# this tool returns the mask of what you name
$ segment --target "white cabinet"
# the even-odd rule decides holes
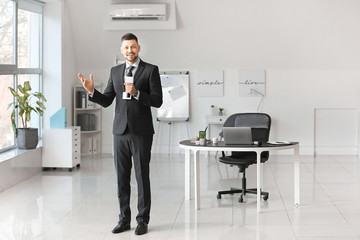
[[[221,130],[222,126],[226,120],[229,116],[224,115],[218,116],[207,116],[208,129],[207,134],[208,132],[208,138],[211,139],[213,137],[218,137]],[[211,125],[218,125],[217,131],[215,133],[211,134]]]
[[[229,116],[222,115],[220,116],[207,116],[207,120],[208,124],[223,124],[225,121]]]
[[[81,158],[80,154],[81,150],[81,144],[80,127],[76,126],[77,127],[69,127],[61,129],[43,129],[42,142],[43,143],[42,150],[42,166],[45,171],[48,168],[69,168],[70,172],[75,166],[80,167]]]
[[[97,154],[101,153],[101,117],[102,109],[99,105],[88,100],[88,94],[82,85],[75,85],[73,91],[74,102],[73,107],[74,110],[73,115],[73,126],[80,126],[81,132],[81,155],[88,155]],[[96,89],[100,91],[102,86],[95,86]]]

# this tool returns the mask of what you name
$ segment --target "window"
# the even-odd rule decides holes
[[[11,1],[5,0],[0,0],[0,64],[14,64],[14,49],[15,16],[14,11],[15,7],[15,3]]]
[[[42,68],[41,59],[41,52],[42,48],[41,44],[42,32],[42,4],[36,1],[28,0],[20,0],[16,1],[10,0],[0,0],[0,95],[0,101],[4,104],[0,111],[0,133],[2,137],[0,139],[0,152],[15,146],[15,141],[13,132],[11,126],[10,116],[12,109],[7,109],[7,105],[14,100],[8,88],[10,86],[16,89],[17,84],[23,84],[24,81],[30,81],[32,87],[32,91],[41,91]],[[31,117],[30,126],[41,129],[41,122],[38,115],[34,113]]]
[[[40,54],[39,56],[40,48],[40,25],[41,15],[37,13],[30,12],[25,10],[19,9],[18,12],[18,53],[17,57],[18,61],[18,68],[40,68]]]
[[[0,102],[6,104],[2,104],[2,106],[0,110],[0,149],[3,149],[14,145],[14,136],[11,125],[10,116],[12,110],[11,109],[7,110],[7,103],[13,102],[13,98],[7,86],[12,86],[14,81],[14,76],[12,75],[0,75]]]

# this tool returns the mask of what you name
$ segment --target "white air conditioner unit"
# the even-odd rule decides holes
[[[166,20],[166,4],[112,4],[110,10],[110,16],[112,20]]]

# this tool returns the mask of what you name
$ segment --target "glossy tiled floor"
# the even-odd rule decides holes
[[[110,230],[116,225],[118,212],[112,156],[106,155],[95,158],[82,158],[81,169],[73,172],[61,171],[43,172],[7,190],[0,193],[0,239],[77,239],[152,239],[156,240],[167,239],[233,239],[252,240],[256,239],[277,240],[360,240],[360,162],[357,157],[345,156],[323,156],[315,158],[307,156],[301,156],[301,205],[296,208],[293,204],[293,168],[291,156],[274,156],[264,165],[263,186],[271,194],[268,202],[262,202],[263,211],[260,215],[256,213],[255,196],[247,195],[245,203],[238,203],[237,196],[225,196],[220,200],[215,199],[218,190],[239,185],[237,169],[218,163],[213,157],[209,159],[201,155],[201,211],[194,211],[194,201],[184,201],[184,155],[154,155],[151,164],[152,198],[152,211],[148,234],[141,236],[134,235],[136,208],[136,181],[132,178],[132,202],[133,218],[131,231],[113,235]],[[255,186],[255,166],[251,166],[247,172],[249,186]]]

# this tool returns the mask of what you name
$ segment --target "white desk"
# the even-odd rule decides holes
[[[190,140],[180,141],[179,146],[185,150],[185,200],[190,200],[190,187],[191,183],[190,179],[191,175],[190,172],[190,168],[191,150],[194,155],[194,180],[195,202],[195,210],[200,210],[200,178],[199,163],[200,159],[199,154],[200,151],[223,151],[256,152],[257,156],[257,212],[261,212],[261,203],[260,205],[261,197],[260,191],[261,185],[261,166],[260,168],[261,160],[261,153],[265,151],[284,150],[293,149],[295,154],[294,161],[294,201],[295,205],[300,205],[300,191],[299,158],[298,156],[299,152],[299,143],[295,142],[289,145],[280,145],[264,144],[260,147],[253,145],[224,145],[224,142],[222,141],[215,145],[211,143],[206,146],[200,146],[190,142]]]

